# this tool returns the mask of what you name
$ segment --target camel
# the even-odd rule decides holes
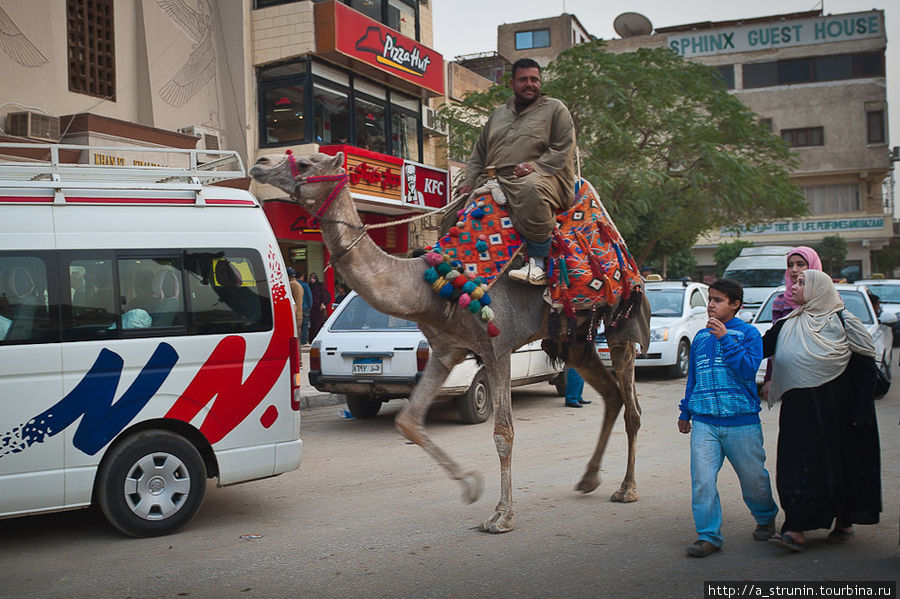
[[[503,274],[491,288],[492,307],[502,325],[499,336],[489,337],[481,320],[434,294],[422,278],[428,265],[423,258],[401,258],[384,253],[367,235],[346,186],[342,152],[333,157],[318,153],[310,156],[272,155],[261,157],[249,172],[256,181],[279,187],[319,221],[323,238],[341,278],[378,311],[417,322],[430,344],[432,352],[422,376],[404,408],[396,416],[395,425],[406,438],[421,447],[462,486],[464,500],[471,503],[480,497],[483,484],[480,473],[465,470],[429,437],[424,425],[427,411],[450,370],[471,352],[482,361],[492,394],[494,421],[493,436],[499,457],[501,474],[500,497],[493,514],[479,526],[482,531],[500,534],[514,529],[511,462],[514,436],[510,384],[510,353],[525,343],[547,337],[549,306],[542,299],[544,288],[513,281]],[[575,490],[588,494],[600,485],[600,463],[614,424],[623,407],[628,443],[628,457],[625,478],[610,500],[630,503],[639,499],[634,473],[637,436],[641,412],[634,386],[635,343],[645,347],[649,341],[649,305],[645,297],[630,320],[616,329],[606,329],[614,371],[603,366],[596,351],[571,351],[566,359],[602,396],[605,408],[598,444]],[[579,315],[576,335],[583,341],[587,332],[587,315]]]

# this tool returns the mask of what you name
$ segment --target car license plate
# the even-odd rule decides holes
[[[382,358],[378,357],[379,358],[357,358],[353,359],[352,368],[352,374],[382,374],[383,370]]]

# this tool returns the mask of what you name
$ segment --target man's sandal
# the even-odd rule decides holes
[[[776,535],[768,539],[768,542],[778,546],[789,550],[793,552],[802,552],[806,549],[803,544],[799,543],[788,534],[783,534],[779,535]]]

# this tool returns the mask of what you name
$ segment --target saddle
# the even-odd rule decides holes
[[[571,208],[558,214],[546,270],[550,283],[545,296],[558,320],[562,315],[574,320],[577,311],[591,310],[590,339],[601,317],[612,328],[630,316],[634,306],[640,302],[643,284],[639,271],[625,243],[589,182],[580,178],[575,185],[575,199]],[[490,305],[489,288],[523,244],[523,239],[513,227],[506,205],[498,204],[491,193],[485,193],[470,200],[457,214],[457,221],[424,256],[430,266],[423,277],[441,297],[469,308],[489,323],[488,332],[499,331],[493,324],[493,310],[482,310]]]

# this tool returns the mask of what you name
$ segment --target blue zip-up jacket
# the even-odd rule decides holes
[[[697,332],[691,350],[691,359],[684,397],[680,405],[682,421],[694,419],[709,424],[723,426],[735,426],[759,423],[760,402],[757,392],[755,377],[762,359],[762,340],[757,328],[735,317],[725,323],[727,333],[719,340],[707,328]]]

